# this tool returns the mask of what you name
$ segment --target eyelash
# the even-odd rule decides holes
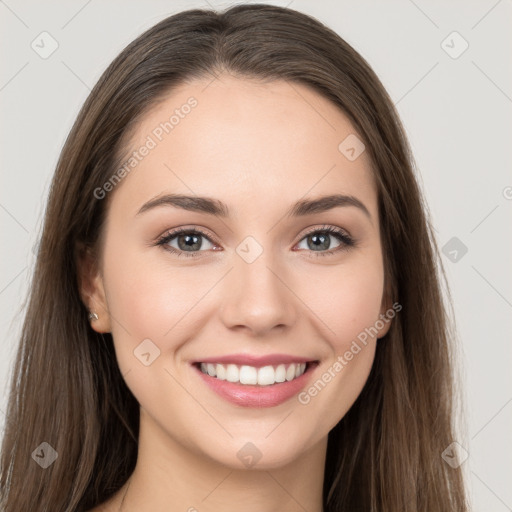
[[[305,238],[315,233],[319,233],[332,235],[340,241],[341,245],[333,249],[325,251],[308,251],[315,252],[315,256],[328,256],[338,252],[346,251],[356,246],[356,241],[350,236],[338,229],[332,226],[323,226],[320,228],[314,228],[304,234],[304,236],[298,241],[300,242]],[[178,250],[170,246],[165,246],[167,243],[181,234],[198,234],[206,238],[213,244],[215,243],[210,236],[197,227],[191,228],[177,228],[160,237],[154,245],[161,246],[166,250],[178,256],[193,257],[198,257],[198,254],[205,251],[190,252]]]

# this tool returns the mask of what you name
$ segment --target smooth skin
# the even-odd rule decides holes
[[[90,324],[98,332],[112,332],[118,364],[127,384],[140,404],[140,431],[137,467],[127,484],[97,511],[117,512],[129,483],[122,510],[223,512],[322,511],[322,491],[328,432],[337,424],[358,397],[368,377],[374,358],[376,342],[389,330],[390,321],[367,344],[308,404],[301,404],[296,396],[277,406],[257,409],[238,406],[224,400],[207,387],[189,363],[195,359],[236,353],[263,354],[284,353],[319,360],[309,386],[330,369],[339,355],[343,355],[361,332],[373,325],[392,305],[384,296],[384,270],[380,238],[377,195],[367,151],[351,162],[337,149],[341,141],[356,132],[346,116],[332,103],[306,86],[280,81],[264,83],[223,73],[215,79],[198,80],[182,85],[144,117],[131,139],[131,151],[138,149],[157,126],[192,96],[198,103],[111,192],[99,267],[83,260],[81,292],[85,304],[100,317]],[[164,205],[136,214],[147,201],[168,193],[203,196],[217,199],[228,205],[231,215],[225,218]],[[353,195],[367,207],[370,217],[357,207],[345,206],[296,218],[284,215],[296,201],[334,194]],[[190,257],[169,252],[163,245],[155,245],[159,238],[176,227],[199,228],[208,235]],[[321,254],[345,245],[331,234],[328,242],[316,251],[307,230],[334,226],[357,241],[357,245],[328,254]],[[133,353],[144,339],[151,339],[161,354],[147,367]],[[235,249],[250,235],[264,251],[250,264]],[[249,442],[262,454],[256,465],[247,468],[236,453]],[[178,237],[166,244],[179,251]]]

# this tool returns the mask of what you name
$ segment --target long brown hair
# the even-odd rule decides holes
[[[352,407],[329,434],[323,494],[325,512],[420,512],[459,512],[467,509],[461,468],[453,468],[442,460],[441,453],[454,439],[454,391],[452,333],[441,289],[442,265],[416,174],[413,157],[393,102],[366,61],[337,34],[313,18],[294,10],[261,4],[235,6],[223,12],[193,9],[168,17],[135,39],[107,68],[85,102],[63,148],[52,183],[17,356],[13,372],[1,455],[0,504],[5,512],[85,511],[105,501],[126,482],[136,465],[140,407],[123,380],[117,364],[111,334],[98,334],[91,328],[78,285],[79,247],[98,249],[107,202],[96,197],[94,191],[112,177],[127,136],[144,114],[178,85],[225,70],[241,77],[306,84],[338,106],[349,118],[368,150],[377,187],[387,294],[402,306],[387,335],[379,341],[372,369],[364,389]],[[44,469],[34,462],[34,451],[45,441],[58,453],[57,461]]]

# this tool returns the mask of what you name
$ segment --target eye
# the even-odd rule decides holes
[[[193,253],[202,252],[200,249],[211,249],[214,245],[208,236],[199,229],[197,228],[178,228],[166,234],[157,241],[156,245],[162,246],[167,250],[179,256],[184,255],[188,257],[193,257],[197,255]],[[206,247],[204,247],[203,239],[207,239]],[[212,247],[207,247],[209,243]]]
[[[306,249],[316,253],[314,256],[322,256],[331,255],[338,252],[347,250],[351,247],[355,246],[355,240],[347,234],[342,231],[338,228],[331,226],[324,226],[321,228],[316,228],[308,232],[305,237],[301,241],[306,241]],[[335,238],[338,242],[338,245],[331,249],[331,238]]]
[[[218,246],[213,243],[208,235],[196,227],[185,228],[181,227],[173,230],[167,233],[158,240],[155,245],[161,246],[166,250],[178,256],[183,255],[187,257],[198,257],[200,253],[209,250],[219,250]],[[310,252],[315,253],[314,256],[327,256],[338,252],[345,251],[356,245],[355,240],[350,236],[338,228],[331,226],[322,226],[324,227],[311,229],[301,240],[306,242],[306,249]],[[337,239],[338,244],[332,250],[331,246],[331,238]],[[206,248],[203,240],[206,240]]]

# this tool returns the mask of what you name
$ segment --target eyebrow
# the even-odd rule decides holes
[[[227,205],[219,200],[207,197],[189,196],[178,194],[166,194],[146,202],[140,209],[136,215],[139,215],[154,208],[162,206],[170,206],[186,210],[218,216],[225,218],[230,216],[229,209]],[[285,215],[289,217],[297,217],[324,212],[339,207],[347,207],[351,206],[359,209],[371,220],[371,215],[368,209],[360,200],[353,196],[338,194],[322,196],[318,198],[301,200],[292,205]]]

